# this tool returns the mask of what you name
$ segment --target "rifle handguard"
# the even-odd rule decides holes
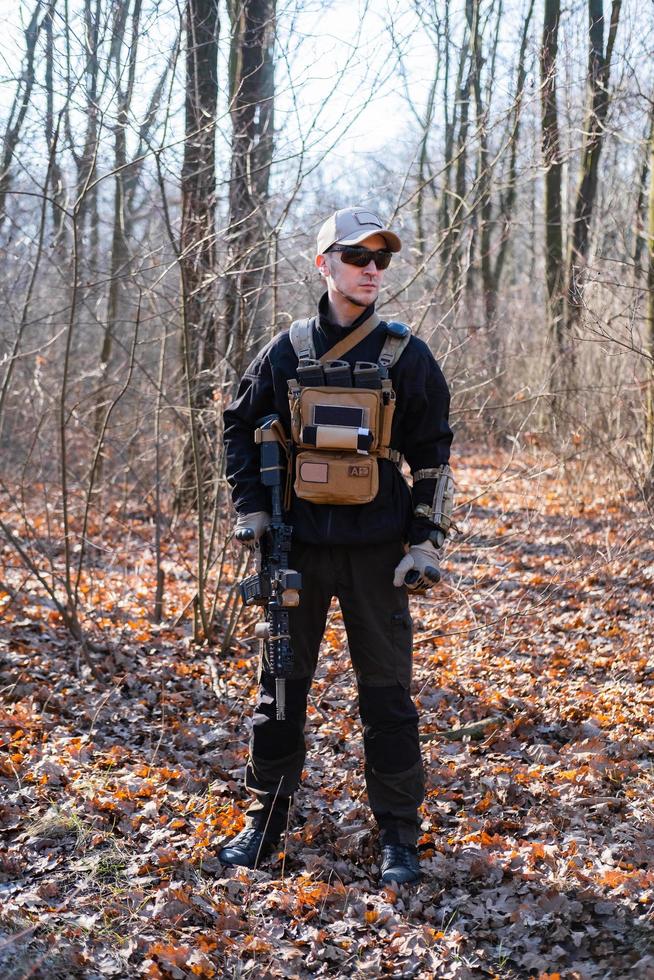
[[[290,493],[290,451],[279,416],[269,415],[259,421],[254,440],[260,447],[260,482],[270,491],[271,511],[269,526],[261,538],[257,574],[251,576],[241,584],[241,594],[245,605],[260,604],[266,608],[266,619],[255,626],[255,636],[262,642],[268,667],[275,679],[276,695],[276,718],[285,721],[285,678],[291,675],[293,667],[293,654],[290,642],[289,617],[288,609],[299,605],[302,577],[300,573],[287,567],[291,545],[292,527],[284,523],[283,481],[286,468],[286,498]]]

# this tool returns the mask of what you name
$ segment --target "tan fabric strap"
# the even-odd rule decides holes
[[[374,311],[371,316],[319,358],[320,363],[324,364],[326,361],[339,359],[344,354],[351,350],[375,329],[380,322],[380,319]]]
[[[413,483],[426,479],[438,479],[442,474],[442,467],[438,467],[436,468],[428,468],[416,470],[412,473]]]
[[[256,444],[261,444],[261,442],[272,441],[278,442],[288,457],[289,452],[288,443],[284,429],[280,420],[276,419],[269,429],[256,428],[254,432],[254,440]]]
[[[280,420],[276,420],[269,429],[256,428],[254,432],[254,438],[255,444],[260,444],[267,441],[274,441],[278,442],[286,457],[286,477],[284,489],[284,497],[283,506],[286,511],[290,510],[291,500],[292,478],[292,455],[291,444],[286,437],[285,432]],[[277,469],[277,467],[272,467],[268,469]]]
[[[400,452],[389,447],[381,447],[370,454],[382,458],[386,458],[397,464],[401,461],[402,457]]]

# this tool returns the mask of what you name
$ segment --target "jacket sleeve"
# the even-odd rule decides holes
[[[269,511],[271,506],[269,493],[260,481],[260,451],[254,440],[254,430],[262,417],[275,411],[272,371],[267,349],[264,349],[254,360],[245,372],[234,401],[223,412],[226,465],[226,476],[231,489],[234,506],[239,513],[252,513],[258,511]]]
[[[432,469],[448,463],[453,435],[449,422],[450,393],[441,369],[426,344],[415,337],[412,342],[415,347],[415,358],[411,358],[406,365],[404,391],[405,405],[402,452],[413,474],[422,469]],[[432,505],[436,484],[434,479],[414,480],[412,491],[412,508],[422,503]],[[410,544],[425,540],[433,527],[428,520],[414,518],[410,531]]]

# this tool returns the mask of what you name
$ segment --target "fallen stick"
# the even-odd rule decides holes
[[[426,733],[420,735],[420,741],[429,741],[440,738],[455,741],[462,740],[467,737],[471,739],[476,740],[484,738],[492,728],[502,726],[506,720],[503,716],[492,716],[470,725],[455,729]]]
[[[617,806],[622,807],[627,802],[625,798],[613,797],[593,796],[595,797],[579,797],[574,800],[574,806],[588,806],[592,807],[597,806]]]

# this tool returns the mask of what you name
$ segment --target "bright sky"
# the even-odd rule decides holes
[[[292,173],[292,161],[303,148],[303,169],[320,163],[321,177],[332,182],[341,174],[364,183],[370,157],[387,162],[391,172],[394,162],[410,160],[417,146],[417,125],[404,99],[407,86],[419,112],[423,112],[436,61],[432,40],[419,20],[415,9],[446,11],[444,0],[277,0],[279,41],[276,74],[276,154]],[[144,0],[139,62],[141,66],[134,107],[137,122],[173,44],[183,4],[180,0]],[[37,0],[0,0],[0,77],[7,80],[0,88],[0,128],[13,99],[24,47],[23,31]],[[517,39],[527,0],[504,0],[493,98],[503,103],[513,84]],[[582,2],[562,33],[563,62],[569,65],[569,44],[577,46],[583,85],[585,12]],[[221,37],[222,119],[218,144],[219,155],[228,152],[229,131],[225,97],[226,56],[229,42],[226,15],[222,9]],[[626,31],[643,30],[644,16],[637,0],[625,0],[622,21]],[[542,22],[541,4],[536,2],[531,29],[531,56],[533,60]],[[497,4],[484,0],[481,16],[492,15],[484,31],[486,45],[493,30]],[[461,25],[465,0],[449,0],[450,25]],[[439,129],[443,118],[443,104],[436,102],[433,126]],[[79,17],[83,0],[68,0],[71,17]],[[409,77],[405,83],[398,70],[398,50]],[[173,93],[173,103],[182,110],[181,87]],[[103,17],[113,9],[113,0],[102,0]],[[81,133],[85,124],[83,117],[75,117],[73,125]],[[182,116],[181,111],[172,131],[181,136]],[[178,64],[178,79],[183,77],[183,58]],[[78,56],[82,49],[81,36],[76,45]],[[81,105],[85,104],[82,91],[77,92]],[[56,8],[60,15],[64,3],[60,0]],[[62,29],[60,20],[55,22],[55,31]],[[42,65],[38,74],[42,85]]]
[[[290,161],[287,171],[291,173],[300,148],[304,149],[303,168],[320,162],[322,179],[334,181],[344,172],[353,179],[365,174],[367,155],[396,154],[408,122],[401,81],[397,75],[395,45],[410,51],[414,98],[423,103],[428,79],[434,69],[433,47],[423,30],[418,30],[411,0],[389,0],[373,3],[362,0],[337,0],[333,2],[278,0],[278,60],[276,70],[276,158]],[[145,0],[139,53],[140,79],[133,105],[136,116],[142,115],[156,80],[172,48],[182,6],[174,0]],[[24,28],[33,12],[35,0],[0,0],[0,18],[5,26],[0,39],[0,77],[6,80],[0,91],[0,116],[6,116],[13,99],[24,50]],[[77,28],[75,71],[82,49],[81,0],[69,0],[70,17]],[[226,77],[228,44],[227,18],[223,11],[220,38],[222,80]],[[230,126],[219,124],[218,154],[227,152]],[[43,64],[37,66],[37,84],[32,101],[42,105]],[[63,29],[61,4],[57,4],[55,20],[55,35]],[[86,123],[82,116],[73,116],[73,129],[81,135]],[[172,98],[180,110],[183,102],[180,87]],[[180,135],[183,122],[181,111],[173,129]],[[103,18],[112,10],[109,0],[103,0]],[[65,64],[62,45],[58,59],[62,76]],[[81,107],[85,102],[81,88],[74,97]],[[178,63],[178,79],[183,79],[183,56]],[[222,114],[226,112],[223,83]]]
[[[309,126],[322,105],[321,129],[330,129],[334,123],[353,114],[367,100],[369,105],[361,120],[367,138],[377,137],[381,144],[390,124],[400,123],[400,103],[397,81],[392,78],[391,35],[384,21],[391,17],[395,20],[400,35],[409,29],[407,0],[388,0],[388,10],[379,4],[372,8],[363,0],[338,0],[332,3],[299,3],[300,12],[291,18],[292,4],[281,1],[278,5],[278,29],[283,48],[277,69],[278,99],[282,111],[286,95],[288,110],[292,112],[291,100],[295,98]],[[4,109],[11,103],[24,49],[23,31],[30,18],[36,0],[0,0],[0,22],[3,26],[0,42],[0,76],[3,80],[0,106]],[[143,22],[147,36],[141,43],[141,52],[155,70],[170,49],[178,22],[179,5],[172,0],[157,3],[157,12],[152,11],[152,4],[145,0]],[[226,17],[223,12],[220,41],[224,62],[228,40]],[[69,7],[72,18],[81,10],[81,0],[71,0]],[[56,7],[55,34],[62,23]],[[111,8],[110,0],[103,0],[104,16]],[[417,39],[414,34],[412,55],[417,56]],[[293,93],[289,84],[289,71],[293,78]],[[78,36],[78,50],[83,39]]]

